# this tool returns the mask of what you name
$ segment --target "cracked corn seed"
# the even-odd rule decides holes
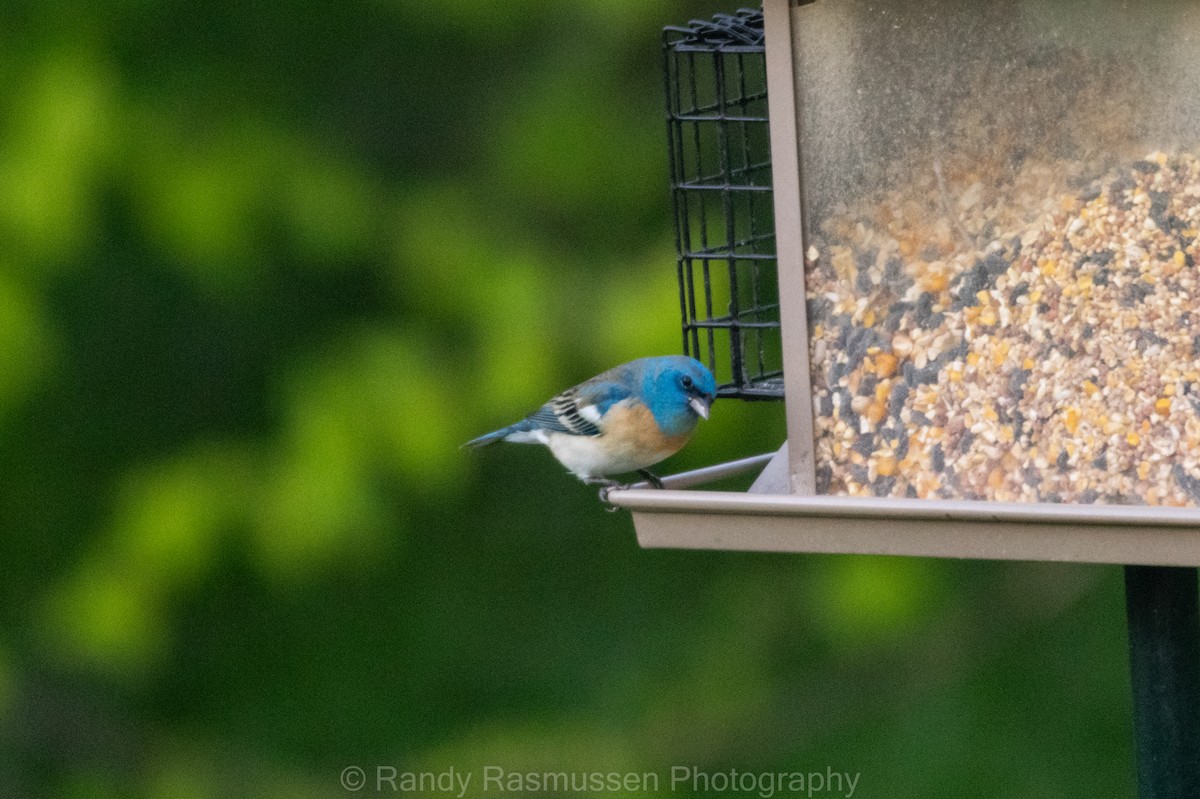
[[[1041,502],[1100,502],[1179,505],[1200,503],[1200,254],[1200,159],[1156,153],[1088,180],[1082,168],[1030,163],[1012,185],[990,195],[977,180],[948,202],[960,218],[952,224],[923,208],[892,193],[863,213],[831,217],[806,255],[820,490],[828,493]]]

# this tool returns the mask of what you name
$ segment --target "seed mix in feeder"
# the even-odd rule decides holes
[[[1200,505],[1200,245],[1200,160],[1191,155],[1154,154],[1117,168],[1029,160],[1000,190],[981,172],[957,163],[950,192],[937,159],[919,191],[894,192],[829,216],[806,255],[819,488],[823,493],[1040,502],[1098,502],[1167,505]]]

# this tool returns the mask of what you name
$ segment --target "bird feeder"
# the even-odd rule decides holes
[[[609,502],[630,509],[642,546],[795,552],[855,553],[1125,564],[1143,795],[1200,796],[1200,638],[1197,634],[1196,566],[1200,566],[1200,86],[1200,7],[1182,0],[1133,5],[1121,0],[1035,0],[996,4],[946,0],[766,0],[762,12],[746,11],[666,31],[664,48],[685,350],[711,365],[725,397],[785,399],[788,440],[779,452],[666,478],[666,491],[638,487],[610,492]],[[749,493],[691,490],[715,477],[761,468]]]
[[[1200,142],[1199,10],[1183,0],[1134,9],[1117,0],[1035,1],[1016,4],[819,0],[798,5],[783,2],[666,31],[664,53],[685,351],[710,365],[725,397],[785,397],[789,441],[752,493],[629,490],[610,499],[631,509],[643,545],[896,554],[1200,566]],[[727,466],[674,479],[676,488],[736,468]]]

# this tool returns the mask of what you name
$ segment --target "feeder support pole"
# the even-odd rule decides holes
[[[1200,599],[1197,568],[1149,566],[1125,566],[1125,578],[1138,791],[1140,799],[1186,799],[1200,796]]]

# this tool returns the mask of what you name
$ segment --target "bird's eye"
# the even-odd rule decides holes
[[[693,387],[693,381],[690,376],[684,375],[681,380],[681,384],[685,389],[689,389]]]

